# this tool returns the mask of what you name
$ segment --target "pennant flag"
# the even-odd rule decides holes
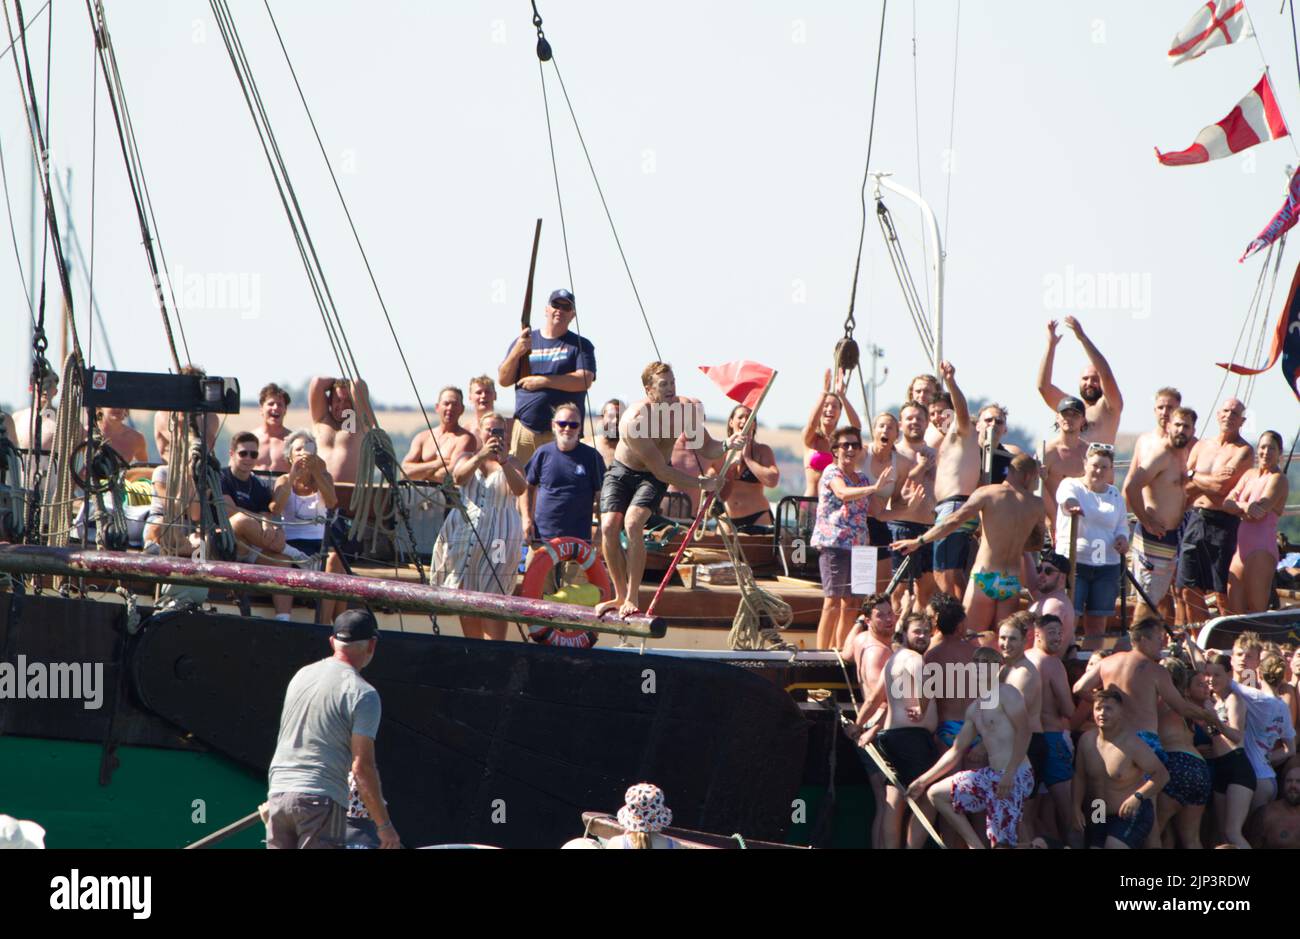
[[[1288,188],[1288,195],[1285,203],[1262,232],[1248,246],[1239,263],[1254,253],[1270,245],[1294,226],[1300,217],[1300,168],[1293,175]]]
[[[755,408],[763,392],[775,373],[772,369],[755,362],[743,360],[715,366],[700,366],[700,370],[723,391],[727,397],[751,409]]]
[[[1253,26],[1243,0],[1212,0],[1203,4],[1173,40],[1167,57],[1171,65],[1177,65],[1201,56],[1211,49],[1254,36]]]
[[[1262,142],[1281,138],[1289,134],[1274,95],[1267,71],[1254,89],[1222,120],[1205,128],[1197,135],[1195,143],[1187,150],[1162,154],[1157,148],[1156,157],[1163,165],[1183,165],[1203,163],[1235,154]]]
[[[1293,394],[1300,400],[1300,265],[1298,265],[1292,283],[1285,307],[1282,311],[1276,328],[1268,361],[1263,366],[1256,368],[1227,363],[1217,363],[1219,367],[1239,375],[1257,375],[1271,369],[1281,355],[1283,375]]]

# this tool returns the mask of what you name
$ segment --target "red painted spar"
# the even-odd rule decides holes
[[[371,603],[379,607],[472,616],[590,630],[639,638],[662,638],[668,629],[663,618],[639,615],[619,619],[610,614],[596,616],[591,608],[536,599],[481,593],[356,576],[219,561],[203,561],[129,553],[91,551],[28,545],[0,545],[0,572],[29,575],[42,574],[77,577],[96,577],[243,590],[255,590],[316,598],[325,597]]]

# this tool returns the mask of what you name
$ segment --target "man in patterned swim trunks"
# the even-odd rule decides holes
[[[1016,688],[1003,682],[986,686],[996,688],[996,693],[973,701],[968,708],[962,729],[952,746],[931,769],[916,779],[909,788],[909,793],[916,801],[927,796],[942,816],[954,827],[969,847],[976,849],[986,847],[966,817],[966,813],[986,812],[986,832],[989,845],[996,848],[1015,847],[1024,802],[1033,789],[1033,775],[1027,759],[1030,732],[1028,715],[1023,698]],[[978,733],[988,753],[989,765],[978,769],[964,771],[945,779],[945,775],[958,767]],[[974,653],[974,661],[980,669],[1001,669],[1001,656],[996,650],[981,648]]]
[[[895,542],[892,547],[903,554],[909,554],[946,536],[977,516],[980,520],[982,535],[970,582],[967,586],[964,602],[968,618],[967,629],[980,632],[1015,612],[1020,594],[1019,576],[1024,552],[1029,544],[1041,545],[1045,513],[1043,500],[1032,492],[1038,480],[1038,461],[1024,453],[1013,457],[1004,482],[978,488],[961,507],[919,537]]]
[[[1086,841],[1089,848],[1136,849],[1143,846],[1154,825],[1156,815],[1155,800],[1170,778],[1162,760],[1130,727],[1125,714],[1125,695],[1112,685],[1097,692],[1094,699],[1093,716],[1097,727],[1080,737],[1071,800],[1075,808],[1074,829],[1086,831]],[[1086,816],[1082,806],[1086,798],[1093,807]]]

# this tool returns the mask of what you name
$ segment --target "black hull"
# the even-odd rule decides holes
[[[377,743],[378,762],[392,813],[406,843],[475,842],[510,847],[554,847],[576,835],[581,812],[594,806],[617,807],[630,783],[653,780],[668,792],[678,826],[784,841],[805,769],[809,726],[787,693],[759,674],[717,663],[384,632],[376,659],[365,675],[381,693],[384,715]],[[0,732],[30,736],[178,747],[206,746],[264,774],[273,752],[284,690],[296,669],[328,654],[327,628],[197,612],[166,614],[147,619],[138,634],[123,645],[122,607],[39,596],[26,599],[16,630],[0,634],[6,659],[105,662],[105,685],[122,690],[115,711],[109,696],[102,711],[85,711],[78,702],[0,702]]]

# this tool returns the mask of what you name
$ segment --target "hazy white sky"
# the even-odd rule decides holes
[[[1262,66],[1255,42],[1232,46],[1172,70],[1164,62],[1170,39],[1196,9],[1195,0],[966,0],[961,5],[954,153],[948,150],[956,0],[890,2],[873,166],[926,193],[948,229],[946,350],[966,391],[1007,402],[1015,422],[1046,436],[1052,416],[1034,390],[1046,319],[1075,312],[1114,366],[1126,397],[1125,430],[1145,429],[1154,388],[1174,383],[1204,415],[1223,375],[1212,363],[1231,352],[1263,261],[1235,261],[1280,205],[1295,147],[1289,138],[1207,166],[1162,168],[1151,149],[1184,149],[1255,84]],[[844,319],[854,258],[880,4],[823,0],[712,0],[708,3],[545,0],[541,10],[664,357],[677,366],[681,391],[701,396],[713,417],[728,407],[693,366],[751,357],[781,371],[765,420],[803,422]],[[443,385],[493,371],[516,330],[534,218],[545,217],[537,307],[553,287],[567,284],[528,2],[276,2],[272,3],[426,401]],[[238,375],[249,397],[261,383],[337,371],[263,157],[208,5],[198,0],[112,0],[107,11],[193,359],[215,374]],[[260,1],[234,0],[231,4],[363,372],[380,402],[414,403]],[[632,396],[652,349],[556,86],[550,86],[581,329],[597,345],[599,378],[591,397]],[[96,286],[120,368],[164,371],[168,362],[117,144],[101,85],[96,210]],[[56,168],[74,170],[72,217],[88,251],[90,239],[92,38],[83,3],[55,0],[51,133]],[[881,403],[901,401],[906,379],[927,368],[871,218],[859,300],[859,342],[877,341],[888,354]],[[18,401],[26,389],[26,304],[10,246],[0,251],[4,325],[0,400]],[[0,61],[0,130],[27,264],[27,145],[11,60]],[[1300,132],[1300,104],[1289,19],[1259,0],[1251,6],[1284,112]],[[1274,426],[1291,438],[1297,405],[1276,371],[1259,379],[1248,431]],[[916,213],[890,199],[914,271],[923,265]],[[1058,383],[1073,390],[1083,358],[1069,337],[1058,355]],[[32,35],[34,66],[44,76],[45,18]],[[1093,285],[1125,282],[1129,298],[1089,297]],[[1287,294],[1295,250],[1288,252],[1270,320]],[[76,276],[79,320],[89,315],[84,281]],[[97,335],[94,363],[107,363]]]

